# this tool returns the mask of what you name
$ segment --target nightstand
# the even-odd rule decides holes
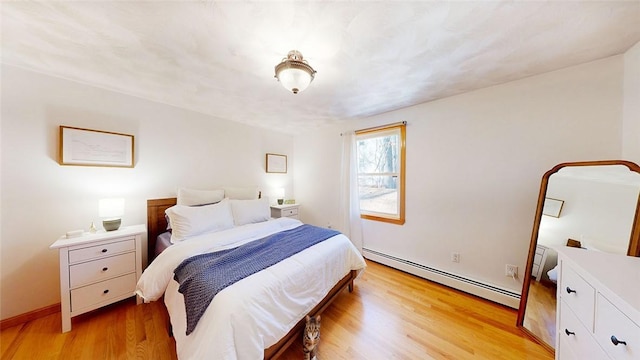
[[[147,227],[143,224],[134,226],[122,227],[118,230],[108,232],[102,231],[93,234],[85,233],[81,236],[70,238],[63,236],[49,247],[59,250],[62,325],[62,332],[67,332],[71,330],[71,318],[76,316],[135,295],[134,290],[142,272],[142,239]],[[141,304],[139,296],[136,303]]]
[[[538,282],[542,279],[543,271],[548,253],[548,249],[545,245],[537,244],[536,252],[532,268],[532,274]]]
[[[271,205],[271,217],[275,218],[286,217],[294,218],[295,219],[299,219],[299,204],[285,204],[281,205]]]

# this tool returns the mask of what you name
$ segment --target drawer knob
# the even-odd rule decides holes
[[[574,335],[575,335],[575,332],[572,332],[567,329],[565,329],[565,332],[567,336]]]
[[[611,337],[611,341],[616,347],[619,344],[627,345],[626,341],[618,340],[615,335],[612,335]]]
[[[106,272],[108,269],[108,267],[105,267],[101,269],[103,270],[101,271]]]
[[[106,253],[108,251],[106,248],[104,249],[101,250],[102,253]]]
[[[110,291],[107,289],[103,291],[103,294],[106,294]]]
[[[570,294],[572,293],[576,293],[576,290],[571,289],[568,285],[566,288],[566,292]]]

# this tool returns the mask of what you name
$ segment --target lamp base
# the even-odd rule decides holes
[[[113,231],[118,230],[121,224],[121,219],[115,219],[111,220],[103,220],[103,226],[106,231]]]

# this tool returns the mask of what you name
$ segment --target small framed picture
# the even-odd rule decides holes
[[[59,141],[59,164],[64,165],[89,166],[118,167],[134,167],[134,136],[130,135],[103,131],[86,129],[64,126],[60,126]]]
[[[565,201],[557,199],[551,198],[545,198],[545,199],[543,207],[543,215],[551,216],[554,217],[559,218],[564,202]]]
[[[287,173],[287,156],[285,155],[266,153],[266,173]]]

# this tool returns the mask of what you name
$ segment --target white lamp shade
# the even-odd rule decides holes
[[[285,195],[285,189],[283,188],[278,188],[274,189],[273,195],[278,199],[283,199]]]
[[[300,69],[290,68],[285,68],[278,74],[278,78],[282,85],[288,90],[296,93],[304,90],[308,87],[312,80],[311,75],[306,71]]]
[[[124,213],[124,198],[110,198],[108,199],[99,199],[99,217],[104,218],[120,218]]]

